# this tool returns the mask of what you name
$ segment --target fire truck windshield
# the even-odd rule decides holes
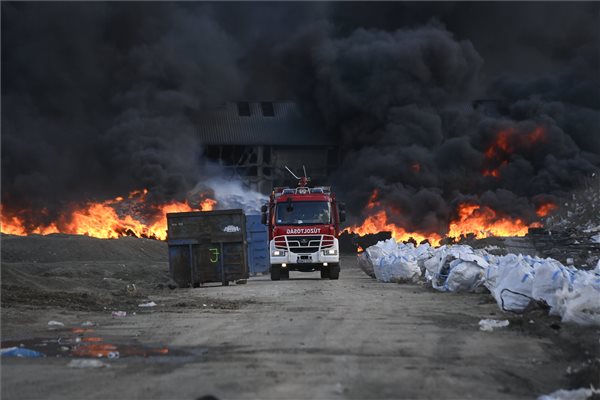
[[[308,201],[301,201],[303,202],[278,203],[276,209],[276,225],[304,225],[329,224],[331,219],[330,216],[330,205],[328,202]]]

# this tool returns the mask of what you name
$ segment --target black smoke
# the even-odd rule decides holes
[[[95,3],[2,3],[2,202],[4,210],[31,209],[30,222],[55,219],[70,203],[92,199],[106,199],[144,187],[150,190],[150,202],[184,198],[189,190],[217,175],[219,171],[202,159],[202,144],[197,140],[193,115],[204,108],[235,99],[294,99],[300,103],[307,116],[322,126],[325,134],[337,136],[344,157],[333,179],[355,223],[365,216],[364,208],[373,191],[378,189],[380,207],[389,211],[394,221],[411,230],[444,232],[459,203],[466,201],[488,205],[504,214],[534,221],[536,204],[565,197],[600,167],[599,4],[593,3]],[[494,161],[487,160],[486,153],[501,131],[511,130],[511,152]],[[498,111],[471,106],[477,97],[498,100]],[[520,140],[542,126],[544,139],[530,146]],[[482,170],[499,167],[499,177],[485,176]]]

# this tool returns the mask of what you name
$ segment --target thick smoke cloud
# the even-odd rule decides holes
[[[189,189],[211,173],[201,160],[201,143],[197,140],[190,112],[211,104],[239,97],[243,81],[234,63],[240,52],[237,43],[200,9],[167,6],[155,3],[145,5],[54,3],[7,4],[2,3],[2,184],[2,204],[9,209],[47,210],[46,217],[52,219],[73,201],[110,198],[136,189],[149,188],[149,201],[181,200]]]
[[[600,114],[599,9],[598,3],[340,3],[146,4],[2,3],[2,205],[7,208],[47,209],[42,215],[51,220],[70,201],[108,198],[147,186],[152,202],[184,198],[188,192],[220,173],[204,161],[191,115],[204,107],[231,100],[295,99],[307,114],[338,140],[344,157],[333,179],[341,197],[347,201],[352,221],[359,222],[374,190],[378,192],[378,207],[389,210],[392,220],[410,230],[444,233],[460,202],[486,204],[502,213],[533,222],[536,204],[564,197],[600,167]],[[470,101],[479,98],[499,99],[497,110],[474,108]],[[490,150],[504,131],[509,150]],[[540,127],[543,135],[531,136]]]

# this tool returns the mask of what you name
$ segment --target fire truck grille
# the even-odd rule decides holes
[[[308,247],[304,248],[290,248],[290,251],[297,254],[301,254],[306,253],[308,254],[317,252],[320,249],[317,247]]]
[[[305,236],[293,236],[278,236],[274,238],[275,242],[275,247],[279,249],[283,249],[297,254],[304,253],[313,253],[323,249],[329,248],[334,245],[334,237],[331,235]]]

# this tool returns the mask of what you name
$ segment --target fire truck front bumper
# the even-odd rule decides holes
[[[310,253],[304,252],[297,250],[293,250],[276,248],[272,240],[270,244],[270,263],[282,265],[283,264],[318,264],[322,265],[327,264],[334,264],[339,263],[339,246],[337,238],[335,238],[333,246]]]

